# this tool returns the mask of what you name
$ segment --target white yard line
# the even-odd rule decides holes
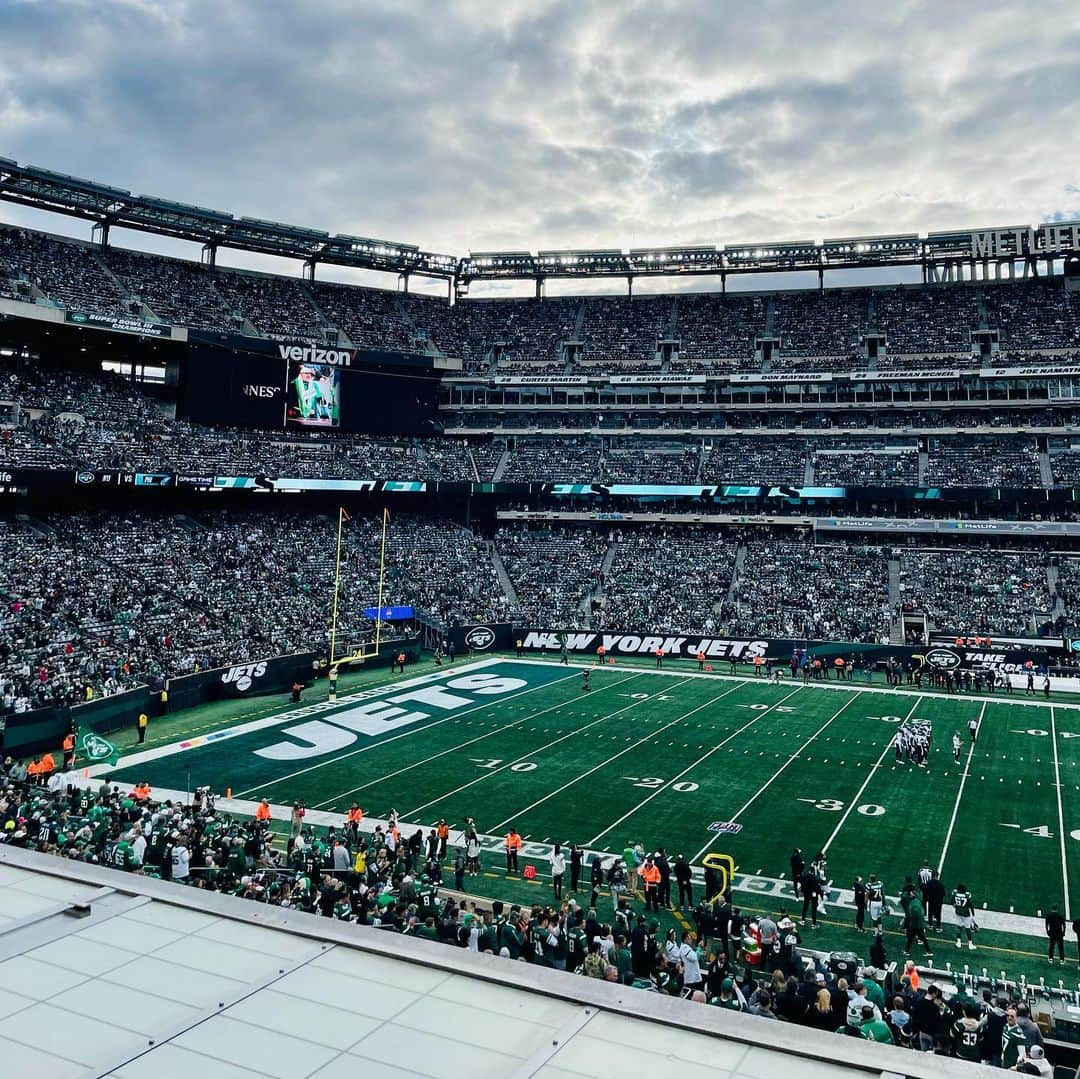
[[[589,841],[588,846],[594,846],[597,841],[631,816],[639,811],[655,797],[667,790],[684,776],[700,765],[730,741],[751,727],[798,692],[802,687],[798,686],[768,708],[757,713],[755,717],[720,742],[662,786],[658,788]]]
[[[572,705],[575,701],[564,701],[532,713],[473,738],[403,767],[393,772],[380,775],[365,783],[341,793],[333,797],[314,804],[311,808],[318,809],[331,804],[376,784],[427,764],[448,754],[456,752],[479,741],[496,736],[548,713]],[[610,684],[598,688],[597,693],[615,688],[641,675],[630,675]],[[557,681],[547,685],[558,685]],[[590,699],[583,697],[576,700],[585,700]]]
[[[651,693],[647,698],[635,701],[595,720],[582,727],[577,728],[542,746],[532,750],[507,762],[499,768],[487,771],[482,775],[448,792],[442,794],[408,811],[405,815],[411,816],[430,806],[470,788],[483,781],[508,770],[517,764],[525,762],[531,758],[575,736],[628,710],[650,702],[652,698]],[[672,689],[685,683],[679,681]]]
[[[964,789],[970,770],[971,762],[976,742],[971,740],[968,756],[964,766],[961,781],[944,842],[943,847],[937,868],[939,875],[942,873],[962,798]],[[986,702],[980,708],[976,738],[981,732],[981,728],[986,709]]]
[[[574,675],[568,675],[561,679],[526,688],[501,698],[497,701],[491,700],[479,703],[451,714],[439,720],[412,727],[400,734],[371,743],[354,750],[261,783],[253,787],[237,792],[236,796],[240,797],[340,762],[354,756],[380,747],[404,738],[417,736],[447,722],[459,720],[464,716],[484,709],[493,708],[512,700],[571,679]],[[397,692],[398,687],[392,687],[391,692]]]
[[[740,683],[728,688],[724,692],[678,717],[656,730],[636,741],[624,749],[581,774],[527,806],[492,826],[493,831],[497,831],[504,825],[515,820],[616,760],[705,708],[710,706],[740,688]]]
[[[1067,922],[1071,922],[1071,908],[1065,837],[1065,828],[1061,792],[1061,782],[1056,730],[1055,709],[1052,705],[1050,709],[1051,735],[1053,741],[1055,784],[1058,811],[1060,851],[1064,890],[1064,916]]]
[[[871,768],[865,780],[849,804],[838,824],[829,838],[821,848],[822,852],[827,852],[830,846],[845,824],[852,811],[858,803],[864,792],[876,773],[885,757],[892,748],[892,736],[888,742],[877,761]],[[923,695],[919,695],[904,719],[905,723],[909,720],[923,699]]]
[[[793,762],[801,756],[802,752],[842,714],[860,696],[859,692],[855,691],[853,695],[805,742],[790,757],[750,798],[738,811],[727,819],[732,822],[736,821],[771,785]],[[710,848],[718,837],[714,834],[704,846],[691,858],[691,862],[696,862]]]

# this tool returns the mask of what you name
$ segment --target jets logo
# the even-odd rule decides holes
[[[466,645],[471,649],[477,651],[487,650],[494,643],[495,635],[493,631],[487,626],[477,626],[472,629],[466,634],[465,641]]]
[[[99,761],[108,759],[112,755],[113,749],[110,743],[95,734],[91,733],[84,736],[82,744],[84,756],[91,761]]]
[[[936,648],[928,652],[926,656],[926,662],[932,666],[942,669],[950,670],[959,666],[961,662],[961,658],[957,653],[947,649],[941,648]]]
[[[245,692],[251,688],[255,681],[264,675],[267,667],[266,661],[249,664],[239,665],[232,667],[221,676],[222,683],[226,684],[233,683],[239,691]]]

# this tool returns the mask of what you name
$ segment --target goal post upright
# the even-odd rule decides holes
[[[382,608],[383,603],[385,568],[385,558],[387,531],[389,516],[388,508],[384,507],[383,513],[379,579],[378,588],[375,649],[374,656],[378,658],[381,640]]]
[[[336,643],[340,578],[343,524],[345,517],[345,511],[343,507],[339,507],[334,581],[332,607],[332,619],[330,641],[330,665],[335,664],[336,654]]]

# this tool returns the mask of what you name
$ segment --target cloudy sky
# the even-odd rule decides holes
[[[1025,223],[1080,217],[1080,2],[982,3],[839,0],[654,0],[596,3],[585,0],[451,0],[441,3],[244,0],[5,0],[0,5],[0,155],[148,193],[256,217],[418,244],[439,252],[787,240]],[[31,221],[23,211],[0,203],[0,221]]]

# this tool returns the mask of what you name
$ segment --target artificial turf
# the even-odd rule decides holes
[[[1080,711],[1070,704],[1003,698],[968,700],[934,694],[868,692],[857,683],[830,687],[624,667],[595,669],[586,694],[578,668],[501,658],[479,667],[426,668],[434,686],[467,702],[448,708],[413,702],[399,706],[422,716],[398,726],[369,719],[371,706],[403,693],[420,668],[402,675],[370,674],[346,684],[336,705],[317,703],[325,694],[310,690],[301,715],[281,700],[221,704],[153,731],[165,754],[154,759],[122,758],[115,777],[183,791],[205,783],[241,796],[343,812],[355,800],[372,816],[385,817],[395,807],[405,821],[427,825],[444,816],[453,826],[472,816],[482,834],[501,835],[513,823],[530,843],[576,842],[601,851],[621,851],[631,840],[699,860],[711,849],[731,854],[745,873],[784,877],[793,845],[810,855],[825,846],[836,887],[877,872],[892,893],[926,861],[940,870],[947,889],[962,881],[988,909],[1036,916],[1054,903],[1079,909],[1077,849],[1080,844]],[[927,768],[895,764],[889,743],[898,721],[928,719],[935,733]],[[277,744],[302,746],[309,724],[320,724],[351,740],[336,750],[296,760],[271,760],[257,753]],[[468,680],[478,672],[515,680],[510,690],[484,697]],[[950,737],[955,729],[964,738],[960,762],[954,762]],[[966,728],[973,714],[983,720],[973,748]],[[718,821],[742,826],[737,834],[709,831]],[[360,706],[367,707],[362,731],[348,728]],[[268,724],[236,735],[236,726],[256,719]]]

